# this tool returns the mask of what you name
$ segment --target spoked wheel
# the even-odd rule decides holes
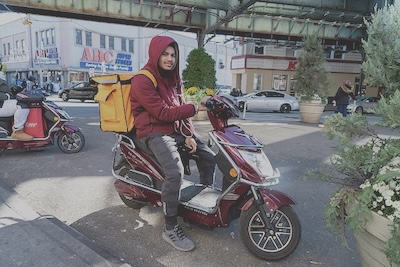
[[[359,107],[356,107],[355,112],[361,114],[363,114],[363,108],[361,106],[357,106]]]
[[[70,134],[63,132],[58,138],[57,142],[59,149],[65,153],[70,154],[79,152],[83,147],[85,143],[85,140],[84,135],[80,132],[75,132]]]
[[[289,113],[291,110],[291,106],[288,104],[283,104],[280,108],[280,112],[285,113]]]
[[[61,97],[63,101],[68,101],[69,100],[68,95],[68,94],[64,92],[65,93],[62,93]]]
[[[277,210],[272,213],[268,213],[267,216],[270,220],[271,228],[267,230],[258,208],[253,204],[249,209],[241,214],[240,221],[240,232],[241,238],[246,247],[254,254],[261,259],[270,261],[279,260],[288,256],[294,251],[300,241],[301,233],[301,226],[297,215],[290,206],[282,206]]]

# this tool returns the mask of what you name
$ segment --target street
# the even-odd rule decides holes
[[[111,174],[111,149],[114,144],[114,133],[106,133],[99,130],[98,109],[97,104],[92,101],[83,102],[75,101],[63,102],[54,96],[49,98],[64,108],[75,120],[69,124],[81,127],[86,139],[85,147],[78,154],[63,154],[56,145],[40,151],[0,151],[1,172],[0,185],[14,190],[24,197],[34,205],[63,221],[90,239],[97,246],[111,255],[134,266],[203,266],[305,266],[354,267],[359,266],[354,243],[350,234],[349,249],[342,245],[341,240],[326,230],[324,206],[328,201],[327,196],[336,186],[302,176],[306,170],[318,167],[329,162],[329,156],[333,154],[333,141],[328,141],[318,125],[308,125],[299,122],[299,112],[292,112],[287,114],[271,113],[246,114],[246,119],[239,118],[233,121],[247,132],[255,136],[265,144],[265,151],[274,167],[279,168],[281,175],[280,183],[276,188],[298,201],[294,208],[300,219],[302,226],[302,237],[299,245],[295,252],[287,258],[277,262],[266,262],[257,258],[246,249],[240,240],[237,219],[228,227],[210,231],[193,225],[183,224],[184,232],[196,243],[196,249],[190,253],[179,252],[162,240],[163,217],[161,209],[147,206],[138,211],[130,209],[123,204],[113,186],[114,179]],[[195,122],[196,128],[206,142],[207,132],[211,127],[208,122]],[[371,115],[372,121],[377,119]]]

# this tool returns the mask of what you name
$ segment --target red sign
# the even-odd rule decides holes
[[[84,48],[83,55],[82,53],[81,61],[97,62],[101,62],[112,63],[113,59],[113,53],[109,51],[104,52],[104,51],[97,49],[92,49],[92,51],[88,48]]]
[[[289,61],[289,63],[287,69],[288,70],[295,70],[296,68],[297,61]]]

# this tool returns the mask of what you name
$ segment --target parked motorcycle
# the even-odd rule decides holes
[[[215,96],[206,102],[209,118],[213,128],[209,133],[210,140],[209,144],[217,148],[216,160],[223,177],[219,180],[214,177],[212,186],[206,186],[184,179],[181,185],[179,214],[185,221],[211,228],[229,226],[231,221],[240,217],[239,230],[241,238],[246,247],[255,255],[260,258],[269,261],[278,260],[288,256],[296,249],[301,237],[301,227],[299,219],[291,206],[296,202],[283,193],[270,188],[279,183],[280,174],[278,169],[273,169],[271,163],[263,150],[263,144],[255,137],[246,133],[238,126],[228,124],[228,118],[239,117],[239,111],[231,100],[222,96]],[[157,206],[162,206],[161,197],[161,187],[164,180],[164,176],[160,165],[152,154],[137,138],[133,132],[126,134],[116,134],[116,143],[113,149],[113,167],[112,174],[116,179],[114,186],[122,200],[127,206],[136,209],[143,207],[147,203]],[[185,174],[190,174],[189,158],[193,156],[187,152],[182,144],[179,149],[185,169]]]
[[[27,150],[41,148],[52,145],[56,142],[61,151],[69,154],[79,152],[83,147],[85,143],[85,139],[80,128],[65,123],[72,120],[65,110],[50,101],[43,100],[35,103],[29,103],[30,112],[24,128],[24,132],[35,137],[30,141],[20,141],[11,137],[13,117],[0,117],[0,149],[29,149]]]

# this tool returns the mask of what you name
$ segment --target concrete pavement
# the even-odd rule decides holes
[[[16,266],[25,267],[84,267],[88,266],[103,267],[129,267],[130,265],[119,261],[98,248],[82,235],[53,216],[46,213],[30,205],[23,197],[12,191],[0,186],[0,267],[12,267]]]

